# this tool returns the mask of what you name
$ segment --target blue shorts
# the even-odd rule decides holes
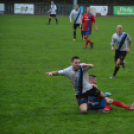
[[[106,104],[106,99],[101,99],[103,100],[99,101],[99,105],[92,107],[91,110],[96,110],[105,108]],[[88,97],[88,101],[94,102],[95,98],[96,97]]]
[[[104,99],[99,102],[99,105],[96,106],[91,108],[91,110],[96,110],[105,108],[106,104],[106,100]]]
[[[88,35],[92,33],[88,31],[83,31],[83,35]]]

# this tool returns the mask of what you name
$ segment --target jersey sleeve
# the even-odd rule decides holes
[[[96,21],[94,15],[92,13],[92,20],[95,24]]]
[[[114,43],[114,34],[112,37],[111,45],[114,45],[115,41]]]
[[[58,75],[60,75],[64,76],[69,77],[69,73],[68,69],[69,68],[57,71]]]
[[[129,34],[127,34],[127,41],[130,42],[131,42],[131,36],[130,38]]]
[[[73,10],[72,10],[69,17],[70,18],[70,22],[72,22]]]
[[[91,69],[89,68],[91,67],[86,67],[82,69],[83,71]],[[87,63],[83,63],[81,65],[85,64]]]

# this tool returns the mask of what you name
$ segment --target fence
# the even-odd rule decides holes
[[[48,10],[50,9],[50,6],[40,3],[34,3],[34,14],[37,15],[46,15]],[[73,8],[74,8],[73,5],[57,5],[57,15],[66,15],[68,16]],[[3,13],[8,14],[14,14],[14,3],[5,3],[5,12]],[[108,15],[114,15],[114,6],[108,6]],[[130,9],[133,10],[131,14],[132,15],[134,15],[134,6],[132,7],[126,7],[125,11],[126,10],[127,12],[128,8],[132,8]],[[84,5],[83,8],[85,12],[86,7]],[[128,15],[131,13],[126,13],[126,15]],[[119,11],[116,13],[119,15],[118,13]],[[121,12],[120,14],[122,14]]]

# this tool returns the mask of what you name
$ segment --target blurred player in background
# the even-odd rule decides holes
[[[72,24],[72,16],[74,20],[73,28],[74,30],[74,39],[73,39],[75,42],[76,38],[76,30],[78,26],[81,30],[82,39],[83,41],[83,32],[81,28],[80,27],[81,22],[82,18],[82,12],[80,8],[79,9],[79,5],[75,5],[75,9],[72,10],[69,17],[70,19],[70,24]]]
[[[113,99],[109,98],[108,97],[112,95],[109,93],[105,93],[107,97],[105,99],[95,98],[97,97],[90,97],[89,95],[88,99],[88,103],[90,104],[88,108],[88,110],[98,110],[103,113],[109,113],[109,112],[112,108],[112,104],[118,107],[124,108],[130,110],[134,110],[134,103],[132,103],[132,105],[130,107],[123,103]],[[89,75],[89,83],[91,84],[95,84],[97,83],[97,79],[95,75]],[[93,105],[94,103],[97,104],[96,102],[99,102],[98,105],[93,106],[95,105]]]
[[[95,25],[95,30],[98,31],[97,25],[96,22],[94,15],[90,13],[90,7],[87,7],[86,12],[88,13],[83,14],[82,22],[81,23],[81,28],[83,23],[84,25],[83,32],[83,36],[86,40],[85,41],[85,45],[84,49],[86,49],[88,44],[89,42],[91,46],[91,48],[93,48],[93,44],[94,44],[90,39],[89,41],[89,36],[92,32],[92,25],[93,21]]]
[[[55,4],[54,5],[54,1],[51,1],[51,9],[46,13],[50,13],[49,19],[49,23],[48,21],[47,25],[50,25],[51,19],[51,17],[54,17],[56,21],[56,24],[58,24],[58,21],[56,17],[56,12],[57,8]]]
[[[114,33],[112,39],[111,46],[111,50],[114,51],[114,44],[116,44],[115,57],[115,69],[113,75],[109,78],[115,78],[115,76],[120,68],[120,64],[122,65],[123,69],[125,69],[125,65],[124,58],[125,58],[127,53],[129,53],[131,44],[131,39],[129,35],[127,33],[123,32],[122,31],[122,25],[117,25],[116,29],[117,31],[117,33]],[[127,40],[128,42],[128,47],[127,44]]]

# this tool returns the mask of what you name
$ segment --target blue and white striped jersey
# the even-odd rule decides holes
[[[123,34],[119,36],[118,33],[114,33],[112,39],[111,45],[117,44],[116,45],[116,50],[122,51],[126,51],[127,47],[127,41],[130,42],[131,40],[130,36],[126,33],[124,32],[121,33]]]
[[[82,12],[80,8],[78,10],[74,9],[71,11],[69,18],[70,18],[70,22],[72,22],[72,16],[74,19],[74,24],[80,24],[82,19]]]
[[[69,78],[72,84],[76,95],[80,95],[91,89],[92,89],[92,87],[90,83],[89,82],[89,78],[88,71],[90,68],[88,67],[81,69],[81,65],[84,63],[80,64],[79,69],[76,71],[73,70],[73,66],[71,66],[65,69],[58,71],[57,71],[59,75],[61,75],[65,76]]]
[[[53,5],[51,5],[51,9],[49,10],[50,14],[55,15],[56,13],[57,8],[55,4]]]

